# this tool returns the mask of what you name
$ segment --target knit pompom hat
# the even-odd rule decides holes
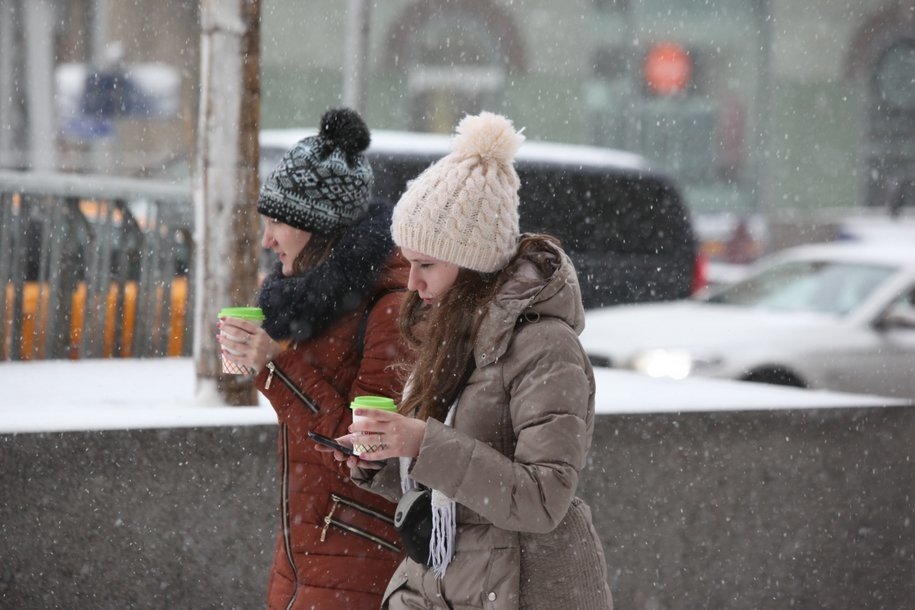
[[[257,207],[259,213],[299,229],[320,234],[329,234],[355,223],[367,213],[373,178],[372,170],[363,153],[370,143],[370,133],[362,118],[353,110],[346,108],[328,110],[322,117],[319,134],[302,140],[285,153],[278,165],[264,181],[259,196]]]
[[[393,210],[392,235],[397,245],[461,267],[481,272],[494,272],[504,267],[516,251],[519,234],[518,207],[519,179],[513,165],[513,159],[524,138],[504,116],[482,111],[479,115],[465,117],[458,124],[452,146],[452,152],[432,165],[410,183]]]

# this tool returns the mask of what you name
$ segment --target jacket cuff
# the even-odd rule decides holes
[[[426,428],[420,448],[419,455],[414,461],[410,476],[416,481],[426,486],[440,491],[454,499],[471,461],[474,444],[474,440],[455,431],[452,427],[446,426],[441,422],[431,418],[426,421]],[[443,468],[442,464],[448,464],[448,468]]]
[[[357,468],[350,469],[350,475],[354,483],[359,487],[377,494],[395,503],[399,500],[401,493],[399,474],[399,462],[397,458],[388,459],[385,465],[380,470]]]

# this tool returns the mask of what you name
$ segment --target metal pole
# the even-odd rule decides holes
[[[635,4],[627,2],[623,5],[624,19],[629,36],[638,42],[634,44],[628,41],[624,46],[628,86],[625,92],[625,109],[623,131],[623,141],[626,148],[645,154],[642,139],[642,128],[644,101],[640,93],[642,75],[639,59],[643,51],[641,38],[638,34],[638,26],[641,22]]]
[[[770,195],[771,165],[768,158],[770,152],[772,121],[772,104],[770,92],[772,84],[771,63],[772,41],[772,25],[771,4],[770,0],[758,0],[756,4],[756,21],[760,36],[757,88],[756,93],[756,129],[754,149],[754,160],[755,174],[753,182],[755,187],[755,197],[752,202],[754,212],[761,215],[767,226],[771,221],[771,208]]]
[[[18,121],[14,121],[15,112],[14,107],[18,98],[14,89],[14,76],[15,64],[19,59],[17,45],[14,39],[16,23],[19,17],[13,0],[0,0],[0,168],[20,166],[18,160],[14,161],[14,148],[16,140],[16,133]]]
[[[343,86],[343,104],[359,112],[364,113],[367,101],[366,85],[367,81],[367,72],[366,68],[368,43],[370,27],[370,7],[366,0],[348,0],[347,9],[347,20],[345,40]]]
[[[54,68],[54,52],[53,35],[55,6],[46,0],[35,0],[24,3],[24,25],[26,53],[27,96],[29,112],[28,126],[29,140],[29,165],[32,170],[50,170],[56,167],[56,147],[52,76]]]
[[[101,70],[106,63],[109,40],[110,5],[108,0],[94,0],[91,5],[92,9],[91,30],[90,61],[88,67],[89,71]],[[96,173],[109,174],[113,165],[114,149],[114,139],[118,137],[116,134],[93,138],[91,145],[91,166],[89,170]]]

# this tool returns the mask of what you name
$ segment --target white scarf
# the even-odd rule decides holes
[[[454,556],[456,531],[456,511],[455,502],[440,491],[433,489],[431,495],[432,517],[432,534],[430,542],[429,557],[433,571],[439,580],[443,579],[447,568]],[[418,488],[418,484],[409,476],[409,469],[413,458],[399,457],[399,463],[402,493]],[[444,423],[447,427],[452,425],[459,396],[450,407]]]

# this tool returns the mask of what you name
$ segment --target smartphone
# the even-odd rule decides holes
[[[333,439],[312,431],[308,431],[308,436],[313,440],[321,444],[339,451],[344,454],[350,456],[355,456],[352,446],[347,446],[339,443]]]
[[[314,441],[331,448],[339,451],[348,456],[353,456],[359,458],[361,461],[382,466],[386,463],[382,461],[364,460],[355,454],[353,448],[339,443],[333,439],[312,431],[308,431],[308,436]]]

